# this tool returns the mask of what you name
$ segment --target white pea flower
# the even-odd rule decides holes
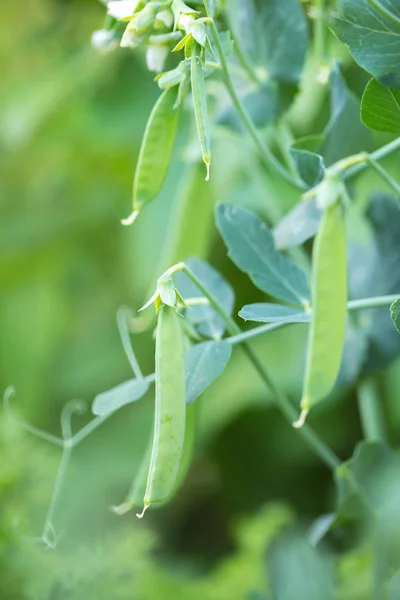
[[[164,68],[165,62],[168,56],[169,52],[168,47],[162,45],[154,44],[150,44],[147,49],[146,54],[146,61],[148,70],[153,72],[160,73]]]
[[[110,53],[118,47],[118,43],[114,36],[113,31],[103,29],[92,32],[91,41],[92,47],[96,49],[100,54],[106,54]]]
[[[118,20],[128,20],[132,18],[138,5],[140,0],[113,0],[107,3],[107,10],[109,15]]]

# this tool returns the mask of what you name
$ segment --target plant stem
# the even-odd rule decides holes
[[[256,145],[259,151],[261,157],[267,168],[277,172],[289,183],[299,189],[304,190],[305,187],[302,181],[292,176],[279,162],[265,143],[260,135],[246,109],[242,103],[236,91],[230,76],[224,52],[217,28],[210,12],[208,0],[204,0],[204,4],[221,66],[221,69],[225,85],[238,114]]]
[[[396,139],[373,152],[369,154],[370,159],[374,161],[378,161],[395,152],[400,149],[400,137],[396,138]],[[364,170],[370,165],[366,161],[355,165],[346,170],[343,175],[343,180],[348,180],[352,178]]]
[[[315,29],[314,42],[314,50],[316,58],[322,63],[326,61],[327,57],[326,44],[326,35],[327,31],[326,24],[326,0],[317,0],[316,11]]]
[[[380,164],[378,161],[367,154],[366,160],[370,165],[387,184],[395,193],[400,198],[400,186],[391,176]]]
[[[287,396],[277,387],[260,361],[248,343],[244,341],[243,346],[245,352],[262,379],[275,398],[276,404],[290,425],[297,419],[297,411]],[[225,311],[219,302],[207,289],[192,271],[184,264],[184,263],[180,263],[167,271],[170,275],[177,271],[181,271],[185,273],[190,280],[194,283],[209,301],[211,305],[218,314],[223,320],[230,335],[235,336],[242,334],[240,327],[237,324]],[[330,469],[334,469],[342,462],[307,424],[297,430],[299,434]]]
[[[371,377],[360,381],[358,386],[357,393],[358,404],[362,427],[364,433],[364,437],[368,440],[372,440],[385,441],[387,437],[386,434],[380,396],[376,380]]]
[[[356,300],[348,301],[347,306],[348,311],[356,311],[361,310],[378,308],[382,307],[389,306],[396,300],[400,297],[400,292],[399,294],[379,296]]]
[[[249,76],[252,81],[258,85],[260,84],[260,80],[250,64],[237,38],[234,34],[232,28],[230,29],[234,44],[234,50],[237,57],[240,63],[244,70]]]

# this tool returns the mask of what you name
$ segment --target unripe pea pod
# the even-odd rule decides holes
[[[312,316],[308,342],[305,380],[301,404],[301,414],[299,420],[294,423],[294,427],[301,427],[304,423],[310,408],[330,393],[335,383],[339,371],[344,343],[347,308],[347,268],[345,223],[343,207],[339,197],[333,200],[330,188],[329,196],[320,226],[315,239],[313,251],[312,300]]]
[[[191,84],[195,117],[198,136],[201,148],[202,158],[206,166],[207,170],[206,180],[209,181],[211,156],[210,137],[207,104],[206,92],[202,59],[202,50],[198,42],[194,40],[192,45],[191,66]]]
[[[152,449],[145,493],[143,512],[137,515],[140,519],[151,504],[161,504],[169,498],[176,484],[182,457],[185,434],[186,406],[185,399],[185,383],[184,340],[178,314],[175,308],[167,305],[161,305],[158,312],[158,320],[156,338],[155,384],[156,388],[155,415],[153,440]]]
[[[177,102],[179,90],[176,86],[167,89],[163,92],[154,106],[147,123],[141,146],[134,179],[133,192],[133,213],[121,222],[125,225],[132,224],[145,204],[151,201],[157,196],[161,189],[167,173],[176,139],[180,110]]]

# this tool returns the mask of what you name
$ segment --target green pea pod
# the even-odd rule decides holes
[[[181,459],[178,473],[175,485],[170,496],[165,498],[165,501],[159,503],[157,506],[162,506],[174,495],[181,486],[185,478],[190,467],[195,450],[197,429],[197,403],[191,403],[186,410],[186,416],[185,435]],[[141,508],[144,496],[146,492],[147,480],[151,458],[153,443],[153,438],[151,437],[146,453],[129,490],[126,498],[122,504],[112,507],[113,512],[119,515],[123,515],[133,509]]]
[[[293,425],[299,427],[303,425],[310,408],[329,393],[333,387],[339,371],[344,342],[346,319],[347,283],[346,235],[343,209],[341,204],[338,200],[326,208],[322,221],[315,240],[313,252],[312,313],[312,317],[309,335],[305,381],[301,405],[302,412],[299,420]]]
[[[155,198],[160,191],[167,173],[176,139],[180,110],[177,102],[178,96],[178,85],[164,91],[161,95],[153,108],[147,123],[141,146],[134,179],[133,192],[133,213],[121,222],[125,225],[129,225],[133,223],[143,206]]]
[[[198,136],[201,148],[202,157],[207,169],[206,181],[209,181],[211,156],[210,139],[207,102],[203,68],[200,45],[195,40],[192,47],[191,64],[191,84],[195,116]]]
[[[185,390],[184,341],[178,314],[174,308],[163,304],[159,309],[156,337],[156,363],[155,367],[156,389],[156,401],[153,443],[144,501],[143,512],[137,515],[140,519],[151,504],[159,504],[165,502],[170,496],[176,484],[181,460],[185,434],[185,417],[186,413]]]

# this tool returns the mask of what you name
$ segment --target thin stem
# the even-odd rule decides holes
[[[381,296],[362,299],[349,301],[347,304],[348,311],[355,311],[369,309],[378,308],[382,307],[389,306],[396,300],[400,297],[400,293],[398,294]]]
[[[135,354],[133,350],[130,338],[128,326],[128,314],[132,314],[129,308],[123,306],[118,309],[117,314],[117,324],[121,340],[126,356],[137,379],[143,379],[143,375]]]
[[[360,382],[358,386],[357,393],[358,405],[364,437],[368,440],[372,440],[385,441],[387,437],[385,428],[380,396],[376,380],[370,377]]]
[[[252,120],[237,94],[230,76],[224,52],[217,28],[210,12],[208,0],[204,0],[204,4],[209,21],[210,26],[221,66],[222,73],[225,85],[238,114],[256,145],[260,153],[260,155],[267,168],[276,171],[289,183],[299,189],[304,189],[304,184],[298,179],[293,177],[281,164],[276,158],[261,137]]]
[[[260,361],[248,343],[242,341],[244,350],[255,368],[266,385],[273,395],[278,407],[290,425],[297,419],[297,411],[287,396],[277,387]],[[240,327],[237,324],[225,311],[219,302],[207,289],[192,271],[184,264],[184,263],[180,263],[169,270],[169,275],[179,270],[185,273],[204,295],[209,300],[210,304],[223,320],[229,333],[233,336],[242,334]],[[334,469],[341,463],[340,459],[325,444],[313,430],[306,424],[302,428],[297,430],[300,435],[329,468]]]
[[[326,39],[327,30],[326,25],[326,0],[317,0],[316,11],[314,46],[315,56],[320,62],[324,62],[327,58]]]
[[[380,176],[395,193],[400,198],[400,186],[391,176],[380,164],[379,162],[367,154],[366,160],[370,165]]]
[[[251,80],[255,83],[259,85],[260,81],[258,77],[247,58],[237,38],[238,37],[234,35],[232,27],[230,31],[233,39],[234,45],[234,50],[239,62]]]
[[[400,149],[400,137],[396,138],[396,139],[373,152],[369,154],[371,160],[378,161],[395,152]],[[352,178],[364,170],[369,166],[367,162],[361,162],[363,163],[356,164],[344,172],[343,177],[344,180],[348,180]]]
[[[48,511],[46,516],[42,539],[49,547],[54,548],[56,544],[56,540],[50,541],[48,535],[49,531],[54,538],[54,531],[53,520],[58,501],[63,487],[70,460],[72,449],[70,444],[65,443],[64,445],[60,463],[58,470]]]

